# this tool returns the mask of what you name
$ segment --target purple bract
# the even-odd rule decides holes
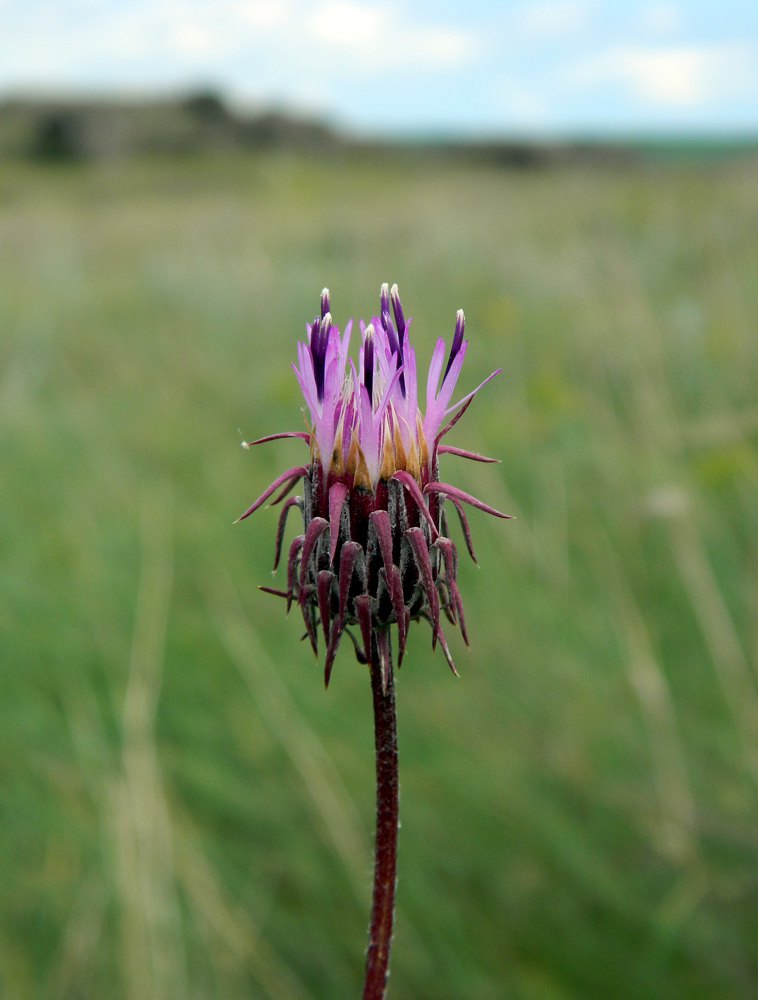
[[[439,640],[452,671],[456,672],[440,622],[441,612],[466,635],[461,598],[456,584],[457,550],[448,535],[445,500],[449,500],[458,513],[469,553],[474,559],[464,502],[501,518],[508,517],[452,485],[439,482],[439,454],[447,453],[489,463],[496,460],[439,443],[488,379],[454,405],[450,403],[467,348],[463,310],[458,310],[451,348],[445,365],[445,343],[440,337],[436,342],[428,372],[425,413],[418,408],[416,358],[397,288],[383,284],[380,293],[380,313],[367,325],[361,320],[357,368],[348,356],[352,319],[342,336],[332,320],[328,289],[321,293],[320,314],[306,327],[307,343],[298,343],[295,372],[310,414],[309,431],[273,434],[243,447],[283,437],[301,437],[310,447],[309,463],[284,471],[238,520],[245,519],[275,494],[272,505],[285,500],[276,536],[275,570],[280,559],[287,516],[292,507],[300,508],[304,531],[291,542],[287,563],[287,590],[260,588],[299,604],[315,654],[320,626],[326,646],[325,679],[327,685],[342,633],[349,631],[359,662],[379,663],[386,680],[391,666],[390,625],[397,625],[398,661],[402,661],[410,621],[425,618],[431,624],[433,649]],[[303,497],[288,496],[303,479]]]

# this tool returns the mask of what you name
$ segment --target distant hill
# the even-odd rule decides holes
[[[326,149],[341,144],[341,138],[325,124],[274,112],[249,117],[235,114],[214,93],[198,93],[182,99],[147,100],[139,101],[97,99],[76,101],[68,100],[21,98],[0,102],[0,156],[56,160],[107,159],[149,154],[186,154],[218,149],[238,149],[274,146],[296,149]]]
[[[758,153],[758,141],[755,137],[638,139],[621,141],[603,140],[481,140],[427,139],[363,140],[337,130],[324,122],[277,111],[246,115],[232,110],[218,94],[208,90],[172,99],[48,99],[28,97],[0,100],[0,156],[54,162],[117,159],[149,155],[184,155],[223,150],[279,149],[326,153],[349,150],[377,153],[385,151],[476,161],[507,169],[530,170],[551,167],[595,165],[622,167],[642,162],[660,164],[687,161],[715,161]]]

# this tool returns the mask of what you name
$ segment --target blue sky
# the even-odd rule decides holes
[[[214,0],[0,0],[0,95],[39,92],[169,93],[212,85],[241,107],[275,105],[316,113],[362,133],[488,134],[599,134],[723,132],[758,133],[758,0],[663,2],[632,0],[467,0]]]

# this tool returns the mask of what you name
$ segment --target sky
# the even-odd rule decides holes
[[[24,94],[168,94],[214,88],[239,109],[275,107],[316,115],[357,133],[441,136],[689,134],[697,133],[758,134],[758,0],[655,2],[651,0],[406,0],[14,0],[0,0],[0,97]]]

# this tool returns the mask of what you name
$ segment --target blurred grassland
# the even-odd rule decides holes
[[[0,638],[0,993],[9,998],[257,998],[322,1000],[359,994],[369,897],[374,784],[369,680],[343,643],[327,694],[294,615],[255,587],[269,582],[276,512],[264,510],[233,528],[232,521],[279,472],[302,458],[300,442],[275,442],[245,454],[238,440],[302,426],[298,388],[289,364],[326,283],[337,323],[375,311],[380,281],[398,281],[422,367],[437,336],[451,337],[456,307],[465,308],[469,343],[460,396],[501,364],[504,372],[475,401],[449,441],[503,459],[489,468],[446,457],[443,476],[519,519],[504,524],[473,511],[470,518],[480,569],[461,557],[461,584],[472,648],[450,637],[461,681],[429,649],[429,630],[417,626],[398,681],[402,818],[396,939],[390,993],[393,1000],[578,1000],[755,997],[758,981],[758,163],[517,173],[417,157],[294,158],[269,156],[48,168],[4,164],[0,176]]]

